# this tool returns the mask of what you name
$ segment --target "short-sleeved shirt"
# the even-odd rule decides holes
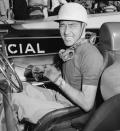
[[[63,64],[63,74],[64,78],[69,84],[75,88],[82,90],[81,89],[81,83],[87,85],[96,85],[98,84],[98,80],[102,71],[103,67],[103,58],[102,56],[96,47],[91,44],[87,42],[86,42],[82,44],[76,49],[73,59],[72,59],[68,61]]]
[[[101,90],[101,93],[104,99],[105,100],[106,100],[115,95],[119,93],[120,93],[120,63],[116,63],[118,62],[115,63],[107,68],[106,68],[101,77],[101,88],[100,86]]]
[[[103,69],[103,57],[99,51],[95,46],[91,44],[87,41],[85,42],[80,44],[79,47],[76,48],[74,56],[72,59],[67,61],[63,63],[63,76],[66,82],[70,84],[73,87],[79,90],[82,90],[82,84],[87,85],[98,85],[98,81],[100,76]]]

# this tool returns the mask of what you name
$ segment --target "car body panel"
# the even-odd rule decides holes
[[[30,21],[31,20],[27,21],[23,21],[23,22],[21,25],[19,20],[18,23],[16,20],[16,25],[13,25],[13,28],[21,30],[24,29],[28,30],[31,29],[37,29],[35,30],[42,29],[57,29],[59,28],[59,24],[56,22],[53,21],[57,19],[57,16],[51,16],[44,20],[38,20],[34,21],[36,20]],[[88,16],[88,20],[87,29],[93,29],[100,28],[103,23],[108,22],[120,22],[120,12],[112,12],[110,13],[105,13],[93,14],[89,14]]]

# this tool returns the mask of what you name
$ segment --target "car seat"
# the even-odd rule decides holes
[[[118,48],[119,46],[119,39],[117,38],[119,33],[119,29],[118,31],[119,25],[120,23],[118,22],[109,22],[102,24],[102,25],[99,31],[99,38],[98,43],[95,44],[95,45],[99,50],[103,56],[104,60],[104,64],[103,68],[106,69],[106,68],[114,63],[114,59],[112,53],[112,51]],[[98,86],[99,86],[96,97],[97,97],[96,100],[96,106],[99,106],[103,101],[103,100],[100,89],[100,84],[101,80],[99,80],[99,82]]]
[[[113,56],[111,54],[112,51],[120,49],[120,42],[119,44],[120,38],[120,29],[119,25],[120,27],[120,22],[107,22],[103,24],[102,25],[100,29],[99,42],[97,49],[98,48],[103,55],[105,59],[106,63],[106,67],[111,66],[109,65],[113,64],[114,60]]]
[[[94,114],[89,121],[86,126],[84,130],[85,131],[112,131],[120,129],[120,123],[119,125],[120,117],[120,94],[115,96],[114,96],[103,103],[102,104],[95,112]],[[103,24],[100,29],[100,41],[99,46],[102,52],[105,52],[105,54],[104,54],[107,58],[107,65],[105,66],[109,66],[113,64],[114,62],[114,60],[111,54],[111,51],[118,50],[120,49],[120,23],[118,22],[108,22]]]

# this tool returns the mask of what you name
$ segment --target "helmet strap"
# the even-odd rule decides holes
[[[87,24],[83,23],[82,24],[81,33],[79,38],[78,39],[73,45],[74,46],[69,47],[72,49],[72,48],[76,48],[79,44],[77,44],[81,42],[81,40],[85,39],[85,35],[84,37],[82,36],[84,32],[85,28],[85,25]]]
[[[80,39],[83,38],[83,36],[82,36],[85,30],[85,26],[87,25],[85,23],[82,23],[82,26],[81,26],[81,33],[80,36],[78,40]],[[86,37],[84,36],[84,37]]]

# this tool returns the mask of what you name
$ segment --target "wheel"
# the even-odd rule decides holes
[[[4,77],[5,77],[7,81],[10,86],[10,88],[13,90],[11,91],[20,92],[23,90],[23,86],[21,81],[15,70],[12,66],[9,61],[4,54],[0,52],[0,69]]]

